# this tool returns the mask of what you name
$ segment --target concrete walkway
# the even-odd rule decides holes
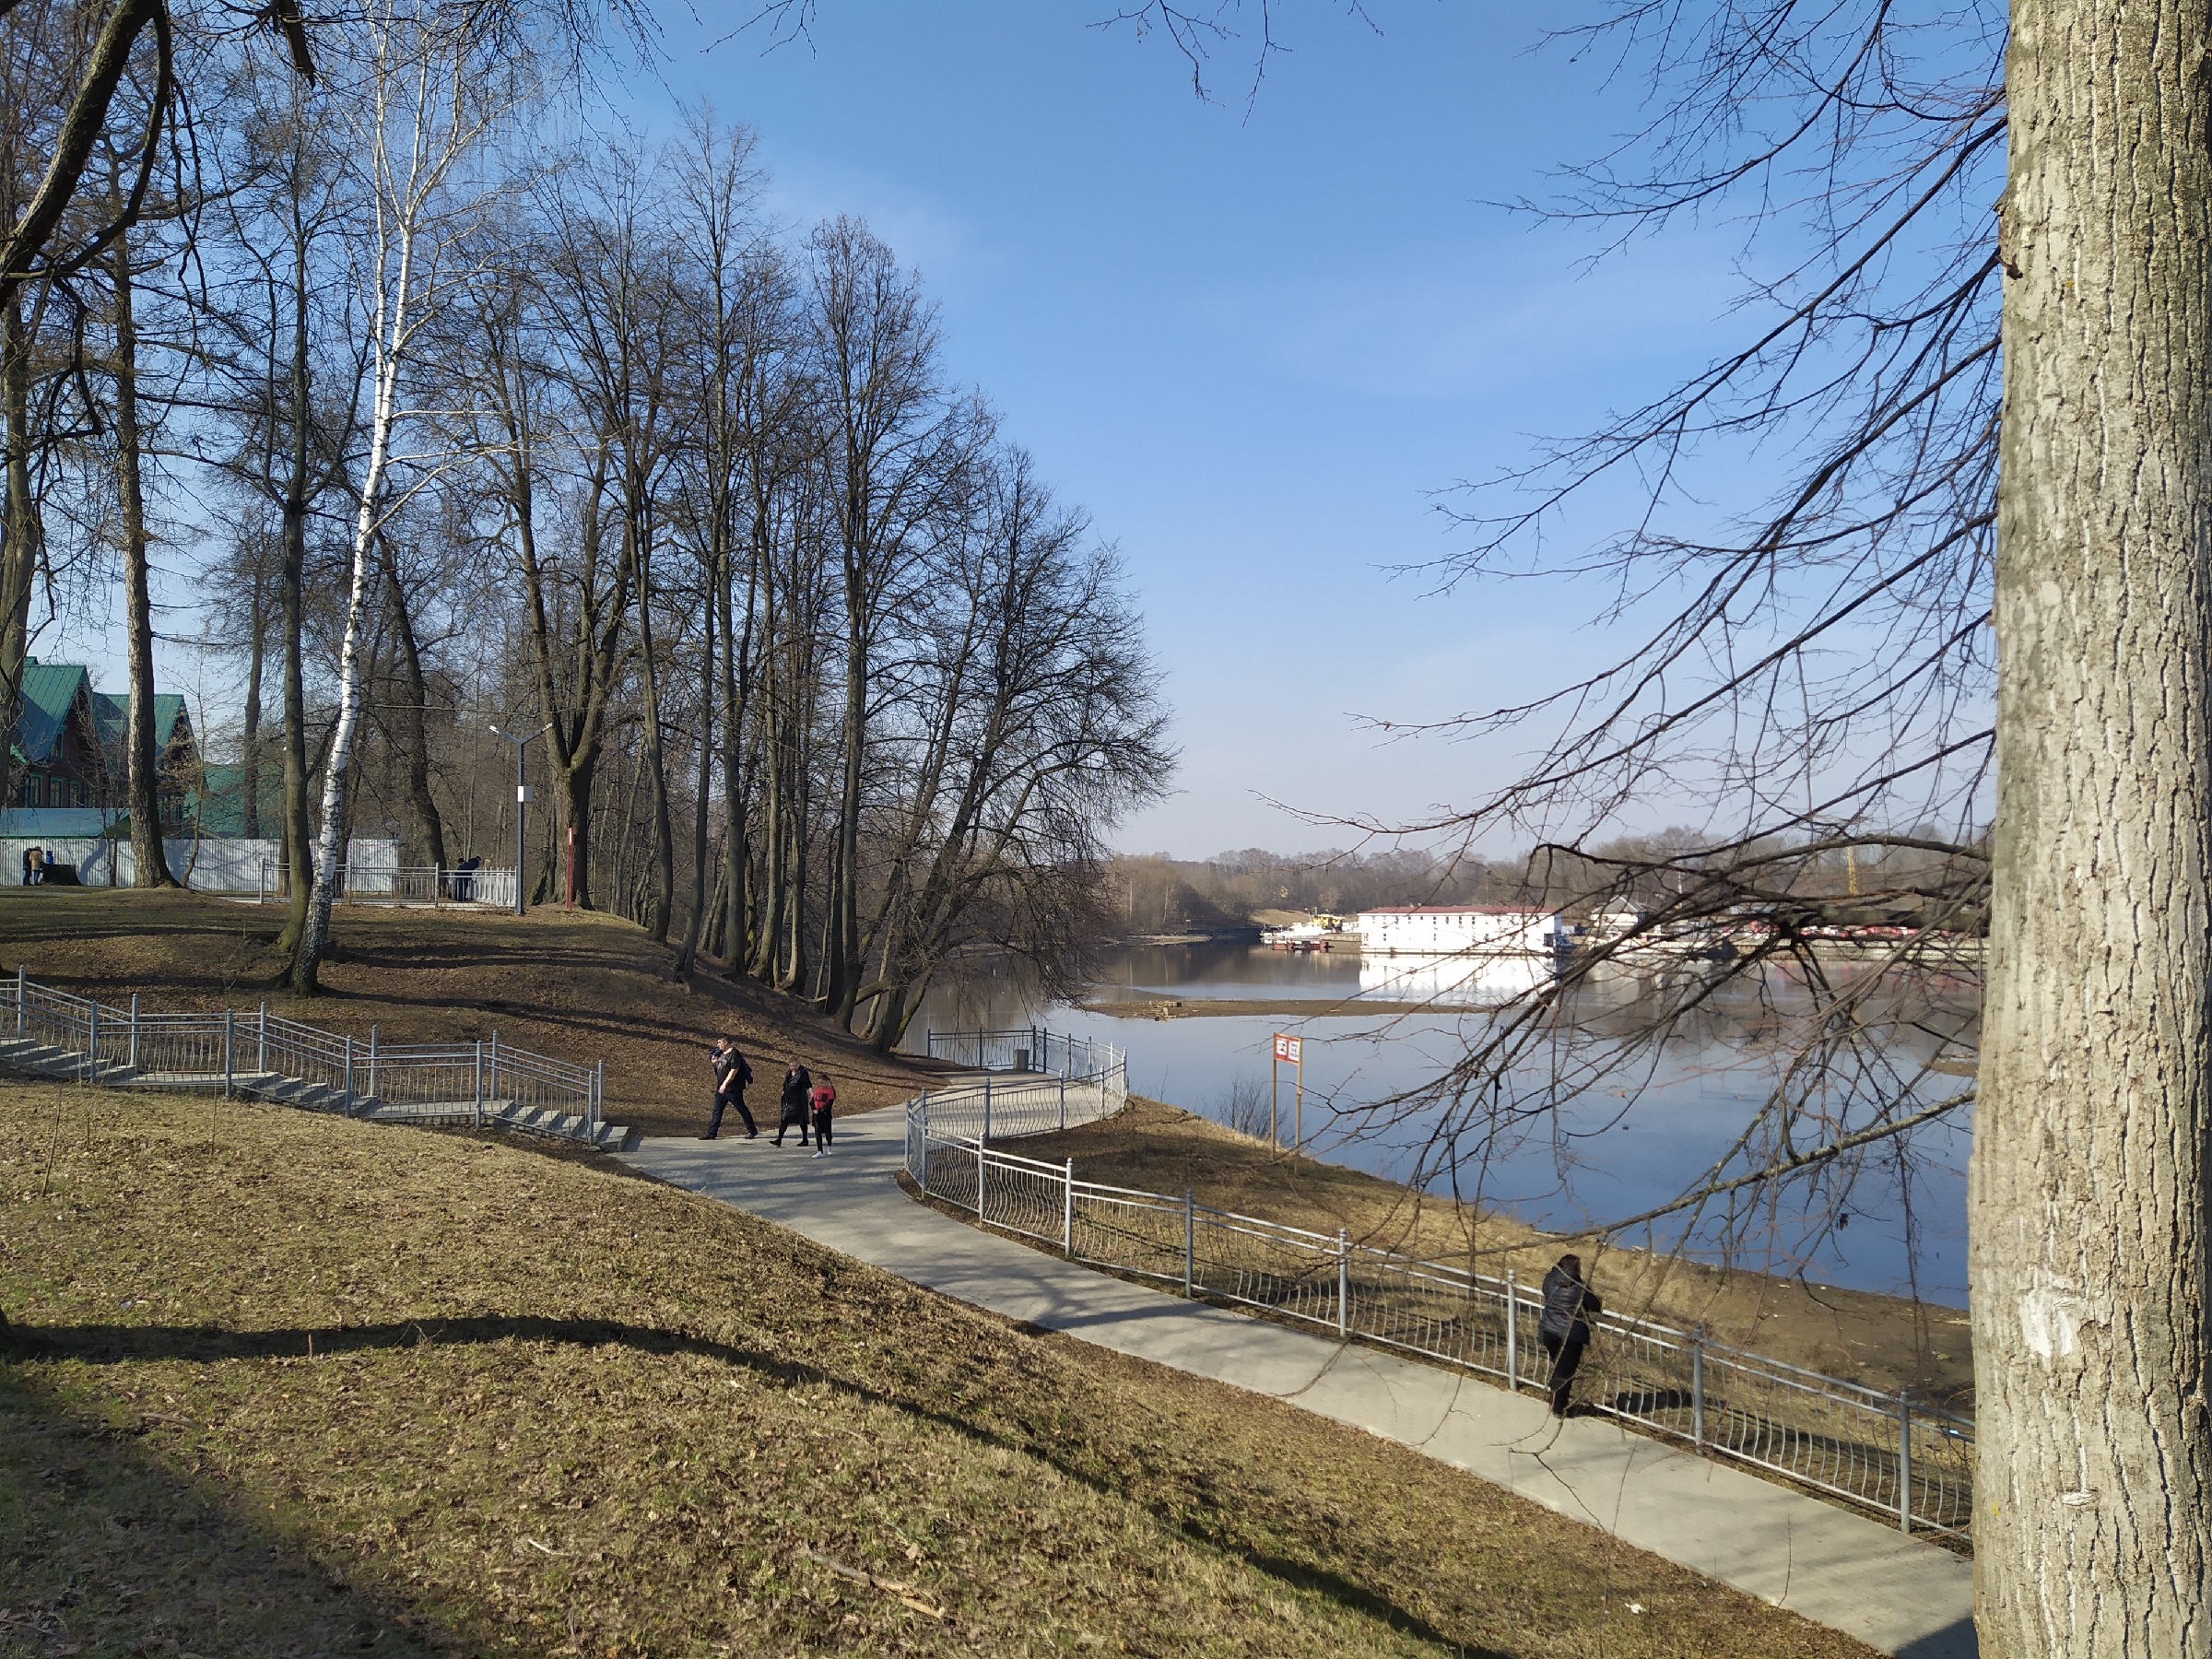
[[[1288,1402],[1401,1442],[1667,1559],[1906,1659],[1973,1659],[1971,1564],[1947,1551],[1753,1475],[1632,1433],[1605,1418],[1550,1419],[1543,1403],[1437,1367],[1144,1288],[948,1218],[907,1197],[894,1182],[903,1156],[904,1111],[894,1109],[840,1120],[829,1159],[761,1138],[686,1139],[647,1139],[624,1159],[641,1171],[728,1203],[916,1283],[1006,1316]]]

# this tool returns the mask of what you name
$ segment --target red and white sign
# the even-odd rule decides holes
[[[1295,1065],[1302,1065],[1302,1038],[1295,1035],[1278,1033],[1274,1036],[1274,1053],[1276,1060]]]

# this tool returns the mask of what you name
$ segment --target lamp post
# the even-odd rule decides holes
[[[530,798],[529,789],[524,780],[524,751],[528,744],[553,728],[550,722],[525,736],[517,736],[503,731],[496,724],[488,725],[488,731],[514,746],[516,758],[516,850],[514,865],[514,913],[519,917],[525,913],[523,875],[524,857],[524,809]]]

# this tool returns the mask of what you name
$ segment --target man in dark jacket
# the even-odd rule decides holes
[[[725,1038],[717,1038],[710,1053],[715,1082],[711,1123],[702,1139],[716,1139],[725,1110],[733,1105],[744,1124],[747,1139],[758,1137],[758,1129],[746,1102],[745,1092],[754,1077],[742,1053]]]
[[[1548,1387],[1552,1416],[1567,1416],[1571,1384],[1592,1333],[1586,1317],[1603,1313],[1599,1300],[1583,1280],[1580,1257],[1571,1253],[1563,1255],[1547,1275],[1543,1284],[1543,1305],[1538,1334],[1553,1366]]]
[[[779,1123],[773,1144],[782,1147],[786,1130],[795,1125],[798,1130],[802,1147],[809,1145],[809,1112],[811,1103],[812,1079],[806,1068],[795,1057],[791,1063],[782,1087]]]

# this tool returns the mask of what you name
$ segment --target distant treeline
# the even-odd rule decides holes
[[[1362,910],[1403,904],[1528,904],[1576,913],[1619,906],[1653,912],[1673,909],[1687,891],[1710,885],[1713,855],[1692,830],[1670,829],[1653,834],[1620,838],[1581,853],[1545,848],[1493,859],[1414,849],[1285,854],[1260,849],[1236,850],[1203,861],[1118,853],[1112,861],[1105,890],[1110,914],[1128,935],[1223,931],[1265,924],[1280,912],[1354,914]],[[1919,922],[1924,895],[1944,889],[1953,855],[1895,842],[1866,846],[1774,840],[1735,850],[1735,856],[1756,858],[1765,897],[1804,904],[1808,922]]]
[[[1522,865],[1448,858],[1420,850],[1287,854],[1245,848],[1205,860],[1178,860],[1163,854],[1115,856],[1106,891],[1125,932],[1132,934],[1204,932],[1252,926],[1272,912],[1351,913],[1386,904],[1510,903],[1525,890]]]

